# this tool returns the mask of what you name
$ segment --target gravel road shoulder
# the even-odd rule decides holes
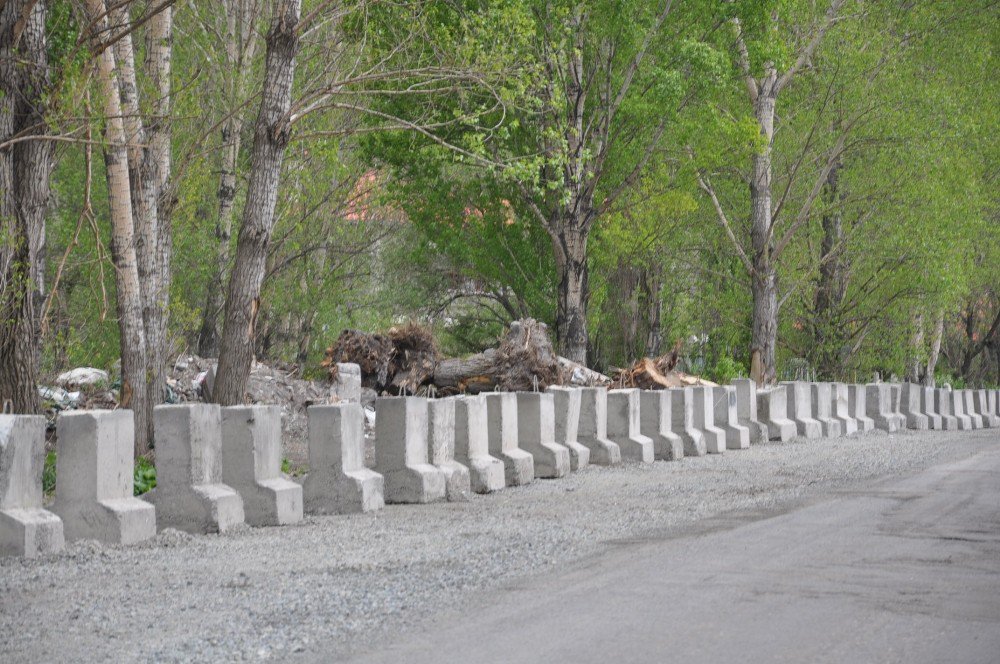
[[[876,433],[848,438],[766,444],[722,455],[609,469],[592,467],[561,480],[545,481],[460,503],[389,507],[376,514],[336,517],[309,517],[298,526],[239,530],[222,536],[194,536],[167,530],[146,545],[110,548],[93,542],[73,542],[63,554],[32,560],[0,558],[0,662],[209,661],[282,660],[297,652],[334,657],[413,628],[433,613],[500,591],[501,585],[600,554],[618,540],[690,528],[714,516],[733,512],[765,514],[863,482],[910,473],[940,462],[964,458],[1000,443],[1000,431]]]

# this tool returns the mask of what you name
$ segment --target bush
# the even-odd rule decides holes
[[[157,483],[155,466],[147,459],[143,457],[139,457],[136,461],[134,472],[134,495],[139,496],[155,488]]]
[[[747,375],[747,370],[741,363],[728,356],[723,356],[718,361],[715,366],[706,372],[708,379],[721,385],[730,383],[734,379]]]
[[[56,484],[56,451],[51,451],[46,454],[43,470],[42,479],[42,487],[44,495],[51,495],[54,493]]]

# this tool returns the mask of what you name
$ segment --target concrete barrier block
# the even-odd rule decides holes
[[[654,447],[652,439],[642,434],[640,430],[640,400],[639,389],[609,389],[607,399],[607,426],[608,438],[619,447],[622,459],[642,463],[652,463],[654,459]]]
[[[133,415],[130,410],[62,412],[57,420],[58,447],[56,469],[57,475],[56,496],[52,511],[62,519],[65,540],[93,539],[111,544],[133,544],[150,538],[156,535],[158,511],[150,504],[134,496],[134,432]]]
[[[63,523],[59,517],[43,508],[42,482],[45,454],[45,435],[46,421],[44,416],[0,414],[0,556],[19,556],[30,557],[59,552],[64,548]]]
[[[364,413],[359,403],[346,402],[332,405],[316,405],[308,407],[309,472],[303,484],[304,512],[319,514],[341,514],[376,511],[384,506],[384,484],[382,475],[365,467]]]
[[[964,402],[965,412],[969,417],[972,423],[972,427],[975,429],[979,429],[984,428],[985,424],[982,415],[976,410],[973,390],[968,389],[961,390]]]
[[[506,486],[518,486],[530,483],[534,478],[534,460],[531,454],[519,448],[518,433],[517,400],[516,393],[485,393],[487,408],[487,428],[490,454],[504,462]]]
[[[833,417],[831,412],[832,394],[831,384],[823,382],[812,382],[810,386],[810,394],[813,419],[817,420],[820,424],[823,437],[831,438],[842,436],[842,430],[840,422]]]
[[[959,430],[960,426],[958,418],[952,414],[951,390],[944,388],[935,388],[935,403],[937,411],[942,419],[942,430],[951,431]]]
[[[965,412],[965,404],[964,397],[961,391],[952,389],[948,393],[948,397],[950,401],[951,411],[958,423],[958,430],[973,430],[973,424],[972,418]]]
[[[243,500],[245,522],[254,526],[273,526],[297,523],[303,519],[303,503],[302,486],[284,476],[281,471],[282,446],[281,411],[278,406],[256,405],[242,405],[222,408],[222,478],[224,483],[237,491]]]
[[[381,473],[384,479],[384,498],[387,503],[428,503],[446,499],[446,489],[444,473],[429,463],[428,450],[428,410],[427,399],[423,397],[380,397],[375,401],[376,419],[376,471]]]
[[[455,460],[469,469],[472,491],[482,494],[500,490],[506,486],[504,462],[490,455],[489,451],[487,406],[484,396],[460,396],[455,399]]]
[[[154,408],[154,434],[156,455],[157,487],[147,494],[148,500],[156,505],[158,529],[171,528],[194,533],[223,532],[245,522],[242,498],[234,489],[223,483],[221,466],[222,428],[220,406],[213,404],[186,404],[182,405],[162,405]]]
[[[534,477],[551,479],[563,477],[570,472],[570,459],[569,450],[555,441],[555,414],[554,397],[551,393],[519,392],[515,394],[517,401],[518,446],[533,457]]]
[[[751,444],[767,442],[770,436],[766,425],[758,416],[758,410],[757,389],[755,381],[748,379],[735,379],[731,382],[736,392],[736,400],[738,423],[748,428]]]
[[[943,426],[942,417],[937,411],[934,387],[924,386],[920,388],[922,392],[921,401],[923,410],[928,419],[928,428],[934,430],[941,430]]]
[[[681,459],[684,454],[684,444],[680,436],[672,431],[670,393],[666,390],[641,390],[640,395],[640,432],[652,440],[654,449],[654,459],[669,461]]]
[[[338,398],[341,402],[360,403],[361,397],[361,371],[359,365],[354,363],[337,363],[338,374],[331,387],[331,393]]]
[[[714,399],[712,387],[692,387],[693,394],[693,418],[694,426],[700,430],[704,436],[707,454],[722,454],[726,448],[726,435],[723,430],[715,426]]]
[[[892,412],[892,396],[889,385],[884,383],[866,384],[867,415],[874,421],[875,428],[889,432],[895,432],[899,430],[899,421]]]
[[[770,440],[787,441],[797,437],[797,426],[788,416],[787,400],[788,396],[787,385],[776,385],[756,391],[758,416],[767,428]]]
[[[787,406],[789,418],[795,423],[798,436],[809,439],[821,438],[823,434],[822,425],[812,415],[812,391],[810,383],[799,381],[791,381],[780,383],[787,389]]]
[[[602,387],[581,388],[581,407],[578,431],[578,441],[590,450],[590,463],[597,465],[616,465],[622,462],[620,447],[607,437],[607,390]]]
[[[729,386],[720,386],[711,388],[714,402],[713,404],[714,424],[725,433],[727,449],[746,449],[750,447],[750,435],[749,428],[739,424],[737,408],[735,387]]]
[[[895,383],[890,383],[889,388],[891,396],[891,416],[895,419],[897,430],[904,430],[906,427],[906,419],[902,412],[902,385]]]
[[[848,387],[845,383],[830,383],[831,393],[831,397],[830,416],[840,422],[842,435],[852,435],[858,431],[858,422],[850,414]]]
[[[694,397],[693,388],[688,387],[674,388],[666,390],[670,401],[671,425],[672,431],[682,439],[684,456],[702,456],[707,453],[705,436],[702,431],[695,426],[694,415]]]
[[[867,389],[866,385],[850,384],[848,386],[849,408],[851,416],[857,421],[859,432],[866,433],[874,430],[875,426],[874,420],[867,415]]]
[[[558,386],[549,386],[546,391],[553,394],[555,413],[555,440],[569,450],[571,470],[576,471],[588,466],[590,458],[590,449],[578,442],[578,433],[581,403],[581,390],[578,388]]]
[[[985,389],[974,390],[974,397],[977,411],[981,414],[984,427],[988,427],[993,428],[1000,427],[1000,417],[993,411],[989,396],[989,391]]]
[[[901,412],[904,418],[906,427],[910,429],[919,430],[927,430],[929,427],[929,419],[922,404],[923,400],[923,387],[912,383],[907,382],[901,385]]]
[[[444,473],[447,501],[467,501],[471,490],[471,478],[469,469],[455,460],[455,420],[456,414],[455,397],[428,400],[428,420],[429,426],[428,435],[430,462]]]

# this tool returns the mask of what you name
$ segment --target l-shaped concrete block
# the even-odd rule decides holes
[[[40,415],[16,415],[0,414],[0,556],[19,556],[32,557],[61,551],[64,546],[63,523],[59,517],[43,508],[42,482],[45,454],[45,417]]]
[[[343,402],[335,405],[312,405],[308,409],[309,472],[303,484],[304,512],[320,514],[340,514],[375,511],[384,507],[384,485],[382,475],[364,466],[364,414],[360,403]]]

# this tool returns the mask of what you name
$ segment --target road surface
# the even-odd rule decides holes
[[[383,643],[349,661],[368,664],[559,662],[585,663],[678,662],[1000,662],[1000,445],[962,460],[933,466],[915,475],[881,482],[839,493],[779,515],[735,514],[708,520],[687,531],[622,543],[614,551],[545,578],[532,578],[507,587],[499,599],[439,615],[400,643]]]

